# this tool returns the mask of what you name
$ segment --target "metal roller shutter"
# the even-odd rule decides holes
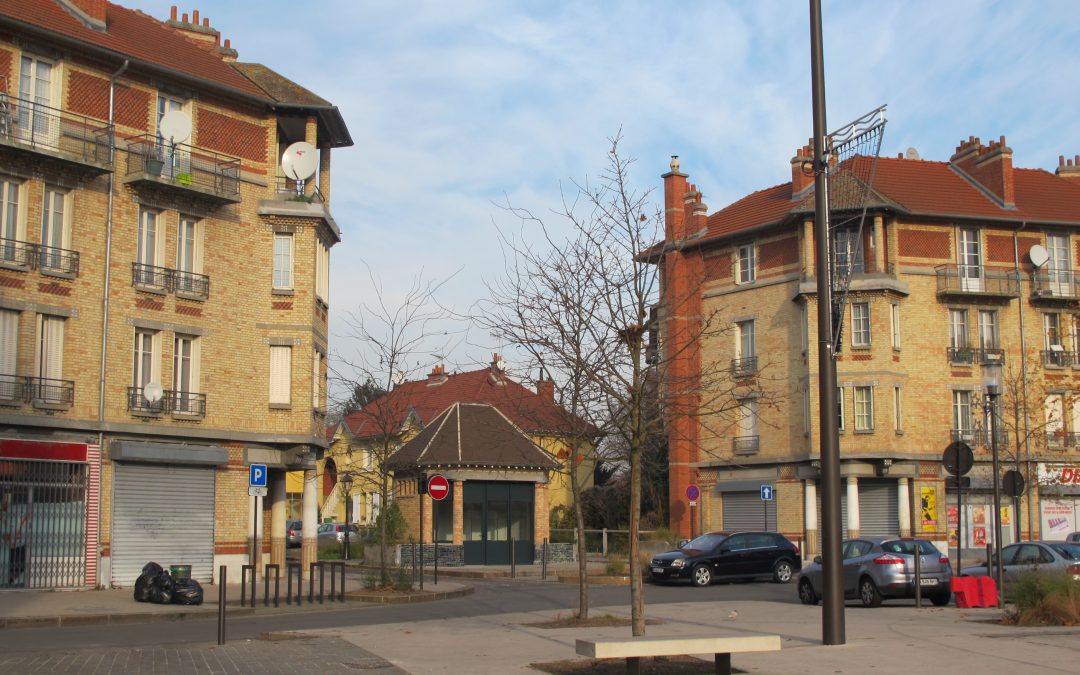
[[[860,534],[864,536],[899,536],[899,527],[898,491],[896,481],[891,479],[859,479],[860,516]]]
[[[213,565],[215,468],[210,467],[128,464],[116,463],[113,496],[111,581],[115,585],[132,586],[147,562],[154,561],[167,569],[170,565],[187,564],[192,565],[192,578],[208,583],[212,580]]]
[[[721,493],[723,513],[723,529],[730,532],[739,531],[757,531],[766,530],[772,532],[777,531],[776,510],[776,500],[766,501],[761,499],[759,490],[751,492],[725,492]]]

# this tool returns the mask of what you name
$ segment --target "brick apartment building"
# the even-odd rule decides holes
[[[0,0],[0,587],[44,588],[130,585],[146,562],[191,565],[194,578],[210,582],[222,564],[238,579],[258,517],[262,554],[275,562],[284,562],[285,470],[306,468],[305,490],[314,498],[314,457],[324,449],[329,250],[341,237],[329,210],[331,149],[353,144],[337,108],[262,65],[237,62],[237,52],[197,11],[163,20],[101,0]],[[299,185],[285,179],[279,164],[283,149],[302,140],[318,149],[317,174]],[[270,466],[269,497],[258,513],[248,492],[248,466],[254,462]],[[315,551],[313,510],[303,555],[312,560]],[[182,128],[163,138],[162,119],[171,112]]]
[[[918,535],[956,546],[958,512],[955,487],[947,484],[941,453],[955,439],[973,447],[976,463],[963,496],[963,547],[978,548],[992,538],[992,484],[981,363],[1002,362],[1005,375],[999,436],[1002,471],[1018,467],[1029,483],[1017,512],[1011,499],[1003,499],[1003,542],[1032,537],[1062,538],[1080,525],[1080,351],[1080,160],[1060,160],[1057,172],[1015,168],[1005,138],[987,144],[970,137],[946,163],[901,157],[880,158],[864,230],[839,228],[832,236],[835,260],[852,271],[849,299],[844,308],[841,351],[837,358],[844,535]],[[811,150],[803,147],[791,161],[792,181],[757,191],[712,214],[675,159],[665,176],[665,303],[660,312],[663,348],[687,357],[676,364],[691,371],[720,363],[735,384],[735,415],[716,432],[691,418],[676,420],[670,438],[670,502],[673,527],[688,535],[691,515],[683,495],[688,484],[699,483],[703,494],[693,529],[770,529],[803,543],[804,555],[819,551],[819,435],[812,173],[805,171]],[[723,336],[691,344],[685,318],[719,311],[728,330]],[[761,498],[761,485],[773,487],[774,501]]]

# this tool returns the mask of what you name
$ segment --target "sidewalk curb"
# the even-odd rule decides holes
[[[192,619],[217,617],[217,609],[211,610],[189,610],[176,613],[158,612],[123,613],[119,614],[90,614],[22,617],[0,618],[0,630],[8,630],[26,628],[47,628],[91,625],[170,622]],[[255,613],[255,609],[230,607],[227,611],[227,617],[249,616]]]
[[[475,593],[475,588],[471,586],[465,586],[457,590],[437,592],[428,592],[397,596],[391,596],[371,594],[360,591],[346,593],[346,599],[351,600],[382,604],[405,604],[427,602],[463,597]]]

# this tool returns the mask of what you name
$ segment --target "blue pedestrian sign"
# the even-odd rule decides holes
[[[772,485],[760,485],[760,499],[763,501],[774,501],[774,489]]]
[[[267,487],[268,472],[266,464],[252,464],[249,468],[249,487]]]

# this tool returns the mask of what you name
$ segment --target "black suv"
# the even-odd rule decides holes
[[[659,583],[689,578],[695,586],[707,586],[715,579],[771,579],[778,583],[788,583],[801,568],[801,557],[798,547],[781,534],[769,532],[706,533],[681,545],[678,550],[661,553],[653,557],[650,567],[652,581]]]

